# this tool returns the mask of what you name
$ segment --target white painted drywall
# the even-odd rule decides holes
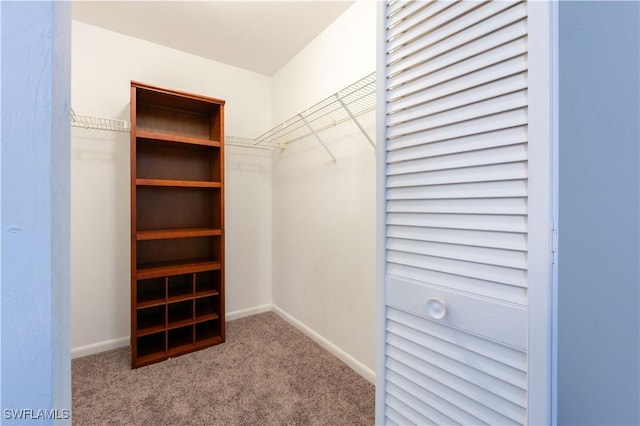
[[[358,0],[273,76],[273,96],[272,107],[273,125],[279,124],[328,96],[375,71],[376,57],[375,45],[376,41],[376,2],[368,0]]]
[[[273,199],[272,233],[273,243],[273,305],[303,324],[372,371],[375,367],[375,179],[375,152],[354,124],[343,124],[322,133],[322,137],[337,159],[336,165],[313,137],[293,144],[283,152],[274,154],[272,195]],[[376,2],[358,1],[278,72],[273,76],[273,116],[275,125],[375,70]],[[375,136],[375,112],[362,116],[362,122],[369,134]]]
[[[71,195],[72,347],[74,356],[82,355],[128,344],[129,328],[130,230],[129,183],[129,134],[86,130],[74,128],[72,134],[71,171]],[[271,126],[271,78],[89,25],[72,21],[72,106],[77,114],[129,120],[129,89],[131,80],[226,99],[226,132],[235,136],[254,137]],[[234,148],[226,151],[226,310],[230,313],[269,304],[271,296],[271,157],[269,152]]]

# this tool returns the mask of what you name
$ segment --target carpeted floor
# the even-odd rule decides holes
[[[227,340],[224,344],[134,370],[130,369],[129,347],[72,360],[73,423],[79,425],[119,424],[124,425],[374,425],[374,387],[332,355],[273,313],[269,312],[227,323]]]

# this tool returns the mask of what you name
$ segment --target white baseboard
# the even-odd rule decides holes
[[[123,347],[129,346],[130,342],[129,336],[113,339],[73,348],[71,350],[71,358],[73,359],[95,354]],[[227,321],[230,321],[257,314],[270,311],[272,306],[269,304],[259,306],[240,310],[227,313],[225,317]]]
[[[347,365],[371,383],[375,384],[375,372],[334,344],[303,323],[286,312],[277,306],[273,304],[272,309],[275,313],[308,336],[322,347],[337,357]]]
[[[231,321],[242,318],[262,313],[266,312],[271,311],[273,305],[269,304],[238,310],[231,312],[227,312],[225,316],[226,321]]]
[[[73,359],[95,354],[106,351],[116,349],[123,347],[129,346],[130,342],[129,336],[119,338],[105,341],[82,346],[71,349],[71,358]]]

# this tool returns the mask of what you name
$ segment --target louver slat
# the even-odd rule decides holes
[[[407,98],[403,99],[404,102],[394,102],[394,106],[402,109],[391,111],[386,123],[390,126],[430,116],[434,114],[472,104],[497,97],[503,94],[526,89],[527,85],[526,76],[522,73],[494,81],[489,76],[487,71],[485,80],[491,82],[481,85],[475,85],[476,81],[469,83],[462,82],[461,87],[456,86],[443,88],[436,94],[422,92],[420,97],[416,96],[411,102],[406,102]],[[459,91],[466,86],[472,87],[467,90]],[[433,98],[437,98],[437,102],[431,102]],[[456,92],[448,95],[452,91]]]
[[[505,162],[505,164],[491,165],[483,165],[474,167],[470,166],[457,169],[440,170],[425,172],[407,172],[411,175],[403,174],[399,174],[396,176],[389,176],[389,187],[418,186],[438,185],[447,184],[477,182],[496,182],[502,180],[513,180],[526,179],[527,173],[527,167],[526,163],[518,162]]]
[[[470,278],[493,282],[509,286],[513,286],[526,288],[527,284],[526,277],[526,271],[515,269],[455,260],[425,255],[388,250],[386,260],[390,263],[415,267],[427,270],[437,271]]]
[[[425,101],[438,98],[448,93],[453,93],[524,71],[526,71],[526,61],[522,54],[526,52],[526,40],[518,39],[484,53],[431,72],[417,79],[409,81],[399,86],[391,78],[390,83],[395,87],[389,90],[389,99],[393,104],[393,108],[388,111],[393,113],[396,109],[406,107],[405,102],[411,101],[415,94],[423,96]]]
[[[483,150],[478,150],[428,158],[423,158],[395,163],[388,165],[387,174],[392,177],[396,175],[409,174],[413,177],[418,178],[422,176],[437,176],[435,172],[439,171],[441,175],[454,175],[469,172],[469,168],[475,166],[485,166],[482,171],[492,176],[492,172],[485,167],[499,168],[495,165],[502,165],[500,169],[494,171],[499,174],[492,179],[485,178],[481,175],[477,176],[476,182],[506,180],[511,180],[519,178],[526,178],[527,144],[522,144],[514,145]],[[424,183],[415,182],[412,186],[418,186]],[[388,186],[396,186],[392,180]],[[520,176],[524,170],[526,176]],[[510,167],[504,163],[511,163]],[[460,182],[469,181],[465,179]]]
[[[431,115],[426,115],[420,120],[411,119],[404,121],[405,117],[410,118],[409,114],[399,113],[400,124],[388,127],[388,137],[392,138],[408,134],[420,132],[434,128],[487,116],[511,110],[525,107],[527,104],[527,96],[526,92],[521,91],[513,93],[510,93],[487,100],[460,107]]]
[[[400,324],[408,314],[389,308],[393,318],[387,339],[387,390],[394,400],[394,409],[417,416],[435,418],[439,416],[438,424],[524,424],[526,419],[526,393],[524,389],[526,376],[504,365],[482,355],[482,351],[474,353],[431,335],[430,325],[421,327],[424,332]],[[454,329],[445,329],[444,332],[458,344],[463,345],[471,336]],[[506,351],[503,355],[518,358],[523,356],[519,353]],[[435,330],[435,335],[442,334],[442,330]],[[511,383],[521,383],[516,387]]]
[[[445,27],[447,24],[474,9],[479,7],[483,3],[477,2],[462,1],[458,3],[450,2],[439,2],[433,7],[427,10],[427,12],[431,11],[431,15],[427,17],[428,13],[415,14],[404,21],[409,24],[409,28],[402,32],[391,31],[396,34],[388,34],[392,37],[388,40],[387,47],[389,51],[408,45],[414,40],[418,40],[427,32],[433,32],[439,28]],[[415,24],[423,23],[428,19],[428,25],[417,25]]]
[[[411,422],[408,418],[404,416],[389,406],[386,413],[386,418],[385,425],[408,425],[416,422]],[[437,423],[429,422],[425,422],[424,425],[434,425]]]
[[[420,2],[422,7],[413,11],[414,13],[401,20],[394,20],[394,25],[387,30],[387,41],[400,36],[423,24],[423,23],[444,10],[452,6],[456,2],[441,2],[435,1],[431,2],[424,1]]]
[[[416,369],[422,370],[420,364],[428,365],[450,374],[451,380],[459,379],[466,388],[466,383],[473,384],[469,388],[473,394],[483,391],[499,397],[511,403],[513,409],[526,408],[526,394],[525,390],[468,365],[464,362],[456,360],[438,352],[396,335],[390,335],[387,341],[387,352],[389,357],[399,360],[405,359],[406,363],[417,363]],[[464,388],[461,392],[468,392]]]
[[[410,421],[407,423],[403,423],[403,425],[409,424],[422,425],[434,424],[437,425],[453,425],[460,424],[446,417],[436,410],[428,406],[414,396],[389,382],[388,387],[387,405]]]
[[[387,249],[400,252],[421,254],[448,259],[457,260],[521,269],[526,269],[527,265],[526,253],[515,251],[499,250],[488,248],[449,244],[400,239],[389,238],[386,245]]]
[[[498,424],[511,425],[515,423],[521,423],[525,414],[523,409],[489,393],[474,385],[422,362],[418,359],[396,352],[390,354],[388,366],[390,370],[395,372],[413,383],[419,382],[424,383],[424,387],[439,395],[444,395],[450,401],[455,401],[457,406],[465,407],[465,411],[486,424],[496,425]],[[394,355],[399,358],[397,361]]]
[[[456,123],[446,126],[427,130],[418,133],[402,136],[388,140],[387,149],[392,150],[430,143],[431,142],[441,142],[450,139],[466,137],[473,135],[477,135],[498,130],[511,128],[527,124],[527,110],[522,108],[501,113],[478,118],[461,123]]]
[[[442,229],[430,227],[421,227],[402,225],[389,225],[387,228],[387,237],[392,238],[401,238],[411,240],[441,242],[473,246],[511,250],[526,251],[527,247],[527,239],[526,234],[470,230],[456,230],[446,228]]]
[[[418,384],[411,380],[414,376],[408,372],[401,374],[390,367],[387,367],[387,380],[389,384],[389,394],[401,396],[405,400],[411,401],[411,406],[421,413],[430,413],[433,417],[432,411],[436,411],[450,419],[445,422],[438,421],[439,424],[481,425],[488,424],[473,416],[463,409],[458,407],[461,401],[455,398],[457,395],[446,392],[442,389],[435,386],[432,380],[427,377],[421,377],[419,381],[424,383]]]
[[[449,357],[521,389],[526,391],[527,379],[526,375],[527,357],[525,352],[483,338],[463,331],[453,329],[443,324],[408,313],[390,306],[387,313],[387,332],[388,330],[387,343],[396,335]]]
[[[429,87],[430,81],[421,77],[430,77],[431,73],[453,66],[461,61],[471,58],[480,58],[487,56],[484,60],[490,62],[496,51],[504,47],[513,48],[512,54],[508,54],[504,59],[513,57],[526,51],[526,25],[522,20],[480,37],[464,45],[464,49],[452,49],[436,56],[426,58],[419,66],[409,67],[398,72],[388,77],[388,86],[391,91],[390,100],[400,95],[396,90],[400,90],[405,83],[414,82],[418,79],[422,80],[420,84],[424,84]],[[475,70],[471,68],[468,72]]]
[[[387,212],[428,213],[488,214],[503,215],[526,215],[527,211],[527,206],[525,200],[521,198],[513,198],[477,199],[451,199],[429,200],[389,200],[387,203]]]
[[[390,188],[388,191],[388,199],[393,200],[426,199],[447,199],[470,198],[526,197],[527,193],[527,189],[526,182],[521,180],[515,180],[511,181],[491,182],[478,182],[459,184],[449,184],[428,186],[410,186],[399,188]]]
[[[425,141],[424,144],[395,149],[387,153],[387,161],[390,166],[397,162],[432,157],[464,152],[468,152],[510,145],[523,143],[527,142],[527,134],[526,127],[522,126],[518,126],[461,137],[439,141]]]
[[[417,11],[423,6],[423,2],[420,0],[416,1],[399,1],[394,3],[388,10],[388,16],[392,18],[394,22],[401,22],[406,19]]]
[[[526,26],[522,19],[526,17],[526,5],[519,5],[510,8],[481,22],[475,23],[464,20],[456,21],[456,25],[427,34],[422,38],[402,48],[388,52],[388,69],[391,76],[402,71],[426,61],[448,51],[462,46],[467,43],[489,34],[496,30],[518,22]],[[499,10],[500,6],[509,6],[509,2],[490,2],[492,9]],[[481,19],[490,14],[493,10],[486,14],[479,14],[485,8],[480,8],[477,13],[477,18]]]

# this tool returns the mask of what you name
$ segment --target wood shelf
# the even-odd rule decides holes
[[[166,303],[165,299],[164,298],[158,299],[150,300],[137,303],[137,309],[142,309],[150,307],[165,305]]]
[[[192,343],[184,343],[186,344],[179,345],[172,347],[167,350],[167,355],[170,356],[176,356],[184,354],[191,352],[198,347]]]
[[[172,187],[185,187],[208,188],[221,188],[221,182],[203,181],[175,180],[153,179],[136,179],[136,186],[149,186]]]
[[[170,322],[167,327],[167,330],[170,330],[175,329],[193,324],[193,319],[191,318],[186,318],[188,319],[184,319],[176,321]]]
[[[205,322],[206,321],[218,319],[220,317],[215,313],[206,313],[208,314],[203,314],[195,317],[195,323]]]
[[[188,294],[180,295],[176,296],[168,297],[165,303],[163,300],[163,304],[166,303],[173,303],[180,302],[193,299],[195,297],[190,293]]]
[[[167,354],[163,351],[158,351],[152,352],[148,354],[138,355],[137,360],[137,366],[139,367],[160,361],[167,359]]]
[[[196,346],[202,348],[215,345],[221,343],[223,339],[219,336],[211,336],[213,337],[209,337],[201,339],[196,339],[195,347]]]
[[[210,296],[215,296],[219,295],[219,292],[216,290],[203,290],[195,293],[194,298],[200,298]]]
[[[143,139],[150,139],[159,141],[172,142],[186,144],[206,146],[213,147],[220,147],[222,142],[217,141],[191,137],[169,134],[160,133],[145,131],[138,131],[136,134],[137,137]]]
[[[150,264],[138,265],[136,278],[139,280],[166,276],[178,275],[191,272],[201,272],[220,269],[222,264],[219,262],[207,260],[194,260],[192,261],[170,262],[165,262]]]
[[[173,239],[178,238],[206,237],[209,236],[218,236],[222,233],[220,229],[212,228],[181,228],[177,229],[170,229],[152,230],[138,231],[136,234],[137,241],[146,240]]]
[[[143,328],[138,328],[137,334],[136,332],[137,337],[141,337],[151,335],[157,333],[162,332],[166,329],[164,324],[160,325],[152,326],[149,327]]]

